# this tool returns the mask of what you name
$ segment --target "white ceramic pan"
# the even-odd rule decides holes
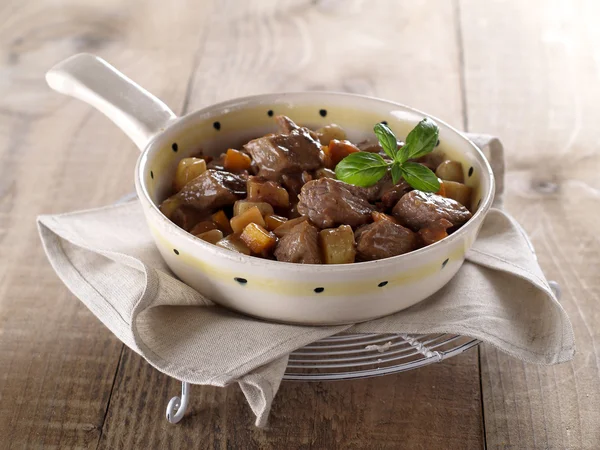
[[[250,315],[276,321],[306,324],[337,324],[363,321],[399,311],[427,298],[449,282],[462,265],[466,252],[474,241],[493,199],[494,181],[490,166],[481,151],[462,134],[438,119],[433,118],[440,128],[439,150],[463,164],[466,184],[473,187],[473,218],[455,233],[437,243],[407,254],[381,260],[344,265],[307,265],[277,262],[238,254],[218,247],[194,237],[168,220],[157,207],[169,191],[178,161],[202,148],[205,154],[216,156],[228,147],[275,130],[273,115],[285,114],[304,126],[317,127],[332,123],[340,124],[354,143],[374,136],[372,130],[375,123],[386,120],[398,137],[403,138],[426,114],[396,103],[369,97],[339,93],[315,92],[268,94],[231,100],[178,117],[162,102],[99,58],[88,54],[78,54],[60,63],[47,73],[47,81],[53,89],[85,101],[105,114],[130,137],[142,152],[135,170],[135,186],[150,230],[161,254],[174,273],[183,281],[219,304]]]

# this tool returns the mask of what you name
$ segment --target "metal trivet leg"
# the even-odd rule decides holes
[[[181,398],[178,396],[173,397],[169,402],[166,411],[166,417],[169,422],[173,424],[177,423],[182,419],[185,414],[188,405],[189,399],[189,395],[190,385],[186,382],[182,382],[182,391]]]

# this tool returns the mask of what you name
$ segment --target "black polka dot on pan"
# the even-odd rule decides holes
[[[379,283],[378,286],[379,287],[383,287],[387,285],[388,283],[388,281],[383,281]]]
[[[213,126],[216,130],[220,130],[221,129],[221,125],[219,121],[215,121],[213,124]]]
[[[442,264],[442,268],[443,270],[449,261],[448,257]]]
[[[235,277],[234,280],[240,284],[244,285],[247,284],[247,279],[238,277]]]
[[[388,124],[388,122],[384,120],[380,122],[382,123],[380,124],[383,124],[387,126]]]
[[[175,152],[179,151],[178,150],[178,145],[177,143],[173,143],[172,146],[172,150]]]
[[[177,249],[173,249],[174,253],[177,255],[179,255],[180,254],[178,250]]]
[[[323,287],[318,287],[314,289],[314,292],[317,293],[321,293],[325,290],[324,289]]]
[[[273,110],[268,110],[267,114],[268,114],[269,117],[272,117],[274,114]]]
[[[325,109],[320,109],[319,113],[322,117],[326,117],[327,115],[327,110]]]
[[[470,167],[468,172],[468,176],[471,177],[473,173],[474,170],[473,167]]]
[[[436,147],[440,145],[440,140],[438,139],[436,143]]]
[[[152,179],[154,179],[154,176],[153,171],[150,171],[151,180]]]

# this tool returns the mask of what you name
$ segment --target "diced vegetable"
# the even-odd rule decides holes
[[[233,232],[230,224],[229,219],[223,210],[219,210],[218,212],[214,213],[211,217],[212,220],[223,233],[227,235]]]
[[[319,239],[323,260],[327,264],[346,264],[354,262],[356,253],[354,234],[352,228],[348,225],[342,225],[334,229],[326,229],[319,232]]]
[[[174,189],[178,192],[190,181],[197,177],[207,170],[206,160],[199,158],[192,157],[190,158],[183,158],[178,164],[174,180]]]
[[[452,223],[447,220],[442,218],[426,227],[420,229],[418,233],[422,240],[425,245],[429,245],[434,243],[448,236],[447,231],[448,228],[452,227]]]
[[[230,222],[231,227],[234,233],[241,233],[244,229],[249,223],[255,223],[264,227],[266,226],[262,215],[258,207],[254,206],[241,214],[232,218]]]
[[[204,220],[196,224],[190,231],[190,233],[196,236],[197,236],[208,231],[217,229],[217,225],[213,222],[208,220]]]
[[[196,235],[197,237],[210,243],[215,244],[222,239],[223,239],[223,232],[220,230],[216,229],[212,229],[212,230]]]
[[[256,202],[245,200],[240,200],[235,202],[234,207],[234,216],[237,216],[243,213],[249,209],[253,207],[257,207],[260,211],[263,217],[274,213],[273,207],[269,203],[263,202]]]
[[[373,219],[376,222],[383,221],[387,221],[398,224],[398,221],[393,217],[387,214],[376,211],[375,211],[371,214]]]
[[[305,216],[302,216],[289,220],[283,224],[279,226],[274,230],[274,234],[278,237],[280,238],[284,236],[286,234],[293,228],[307,219]]]
[[[329,162],[332,166],[328,168],[332,169],[343,159],[350,154],[355,153],[361,151],[354,145],[349,141],[333,139],[327,147],[327,150],[324,150],[326,154],[329,158]]]
[[[245,170],[249,170],[251,166],[251,160],[250,156],[244,153],[234,149],[228,149],[225,156],[223,163],[225,169],[232,172],[237,173],[241,172]]]
[[[245,243],[240,239],[239,234],[232,234],[217,242],[216,245],[223,248],[236,252],[248,255],[250,255],[251,251]]]
[[[255,223],[249,223],[244,229],[240,237],[240,238],[254,253],[261,254],[267,253],[275,246],[277,239],[275,235],[261,226]]]
[[[330,141],[334,139],[341,140],[346,140],[346,134],[342,127],[336,124],[331,124],[321,128],[315,131],[321,144],[328,145]]]
[[[469,208],[471,204],[472,188],[461,183],[454,182],[450,181],[443,181],[444,191],[444,196],[455,200],[460,203],[465,207]]]
[[[260,202],[266,202],[277,208],[285,208],[289,207],[289,195],[286,189],[285,189],[275,182],[265,180],[259,177],[250,177],[247,182],[247,198],[249,201]]]
[[[266,225],[266,227],[269,231],[273,231],[274,230],[288,221],[288,219],[284,217],[273,214],[271,214],[264,217]]]
[[[330,178],[335,179],[336,177],[335,173],[333,170],[325,168],[321,168],[315,171],[315,177],[316,179],[323,178]]]
[[[172,198],[168,198],[160,204],[160,210],[165,216],[171,220],[173,220],[174,214],[176,210],[180,208],[181,204],[179,200]]]
[[[464,183],[464,175],[462,165],[459,161],[446,160],[439,165],[436,170],[436,175],[443,180],[461,183]]]

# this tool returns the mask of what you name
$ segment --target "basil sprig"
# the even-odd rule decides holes
[[[431,152],[434,148],[438,139],[439,129],[435,122],[429,118],[425,118],[409,133],[403,146],[398,148],[397,138],[387,125],[379,123],[374,127],[374,131],[385,154],[389,157],[391,161],[384,159],[380,154],[365,152],[352,153],[341,161],[336,167],[335,171],[338,179],[347,183],[363,187],[369,187],[381,179],[389,170],[395,185],[403,178],[415,189],[427,192],[438,192],[440,188],[439,180],[431,170],[422,165],[408,160],[421,157]]]

